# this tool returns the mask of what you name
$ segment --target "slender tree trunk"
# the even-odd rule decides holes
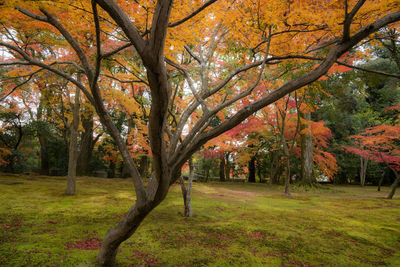
[[[76,173],[77,169],[78,151],[77,152],[78,144],[78,138],[79,116],[79,107],[80,105],[79,100],[80,90],[77,86],[75,94],[75,102],[73,106],[73,117],[72,122],[70,126],[70,132],[69,151],[68,170],[67,183],[67,187],[65,193],[67,195],[76,195]]]
[[[225,181],[225,158],[224,153],[221,153],[220,160],[219,173],[220,181],[223,182]]]
[[[381,190],[381,186],[385,175],[385,170],[383,170],[381,177],[378,183],[378,186],[377,191],[380,191]]]
[[[45,128],[45,123],[42,117],[43,111],[43,103],[44,99],[45,98],[41,97],[39,105],[37,112],[36,126],[36,130],[39,141],[40,147],[40,173],[43,175],[48,175],[49,173],[49,160],[48,156],[47,147],[48,141],[46,132],[44,128]]]
[[[281,135],[283,150],[285,155],[286,161],[286,167],[285,186],[285,195],[289,197],[291,196],[290,189],[290,157],[288,148],[285,136],[284,135],[283,131],[282,129]]]
[[[248,182],[254,183],[256,182],[255,177],[255,158],[256,157],[252,156],[248,164],[248,171],[249,173],[248,178]]]
[[[192,217],[193,215],[193,211],[191,203],[192,182],[193,181],[194,173],[194,169],[193,167],[192,156],[189,160],[189,167],[190,171],[188,179],[188,183],[187,188],[186,188],[184,180],[182,176],[180,177],[180,181],[184,203],[184,216],[187,217]]]
[[[365,186],[366,174],[367,167],[368,161],[368,159],[364,159],[363,157],[360,157],[361,166],[360,169],[360,183],[363,188]]]
[[[229,159],[229,153],[228,151],[225,155],[225,177],[226,181],[229,181],[230,179],[230,169],[231,167]]]
[[[312,142],[311,125],[303,124],[302,123],[301,140],[301,174],[302,182],[306,184],[311,184],[316,182],[313,176],[312,169],[313,171],[313,159]],[[302,118],[307,122],[311,121],[311,112],[301,113]]]
[[[116,165],[112,160],[109,165],[108,178],[115,178]]]
[[[260,184],[261,183],[263,182],[263,178],[261,172],[261,167],[262,165],[260,164],[260,160],[257,160],[256,169],[257,175],[259,179]]]
[[[392,167],[391,169],[395,175],[396,178],[391,187],[391,191],[387,197],[387,199],[392,199],[398,186],[399,186],[400,180],[400,176]]]

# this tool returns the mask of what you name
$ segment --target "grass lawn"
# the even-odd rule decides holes
[[[173,186],[166,200],[148,216],[134,235],[121,245],[117,258],[119,266],[306,266],[400,266],[400,199],[396,194],[393,200],[384,199],[390,189],[385,186],[381,192],[376,192],[376,187],[342,186],[329,185],[307,191],[302,188],[292,188],[293,199],[284,197],[282,187],[262,184],[222,183],[194,183],[192,203],[195,215],[191,218],[182,217],[183,204],[179,185]],[[109,228],[118,222],[134,201],[133,185],[130,180],[81,177],[77,182],[78,196],[63,196],[66,183],[65,178],[22,175],[1,175],[0,183],[0,266],[95,266],[95,259],[101,240]]]

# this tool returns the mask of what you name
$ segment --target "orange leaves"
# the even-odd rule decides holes
[[[400,149],[398,141],[400,140],[400,125],[398,124],[393,126],[389,125],[381,125],[365,129],[359,134],[348,137],[355,141],[355,147],[343,147],[346,151],[377,162],[384,162],[390,165],[396,170],[400,170]]]

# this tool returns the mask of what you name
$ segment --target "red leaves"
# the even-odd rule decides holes
[[[89,250],[96,250],[100,248],[101,246],[101,241],[99,238],[95,237],[90,237],[84,240],[73,242],[69,242],[65,243],[68,249],[72,249]]]
[[[22,226],[22,220],[17,220],[10,224],[4,224],[0,225],[0,228],[5,229],[11,229]]]
[[[58,224],[61,222],[55,221],[50,221],[52,220],[48,221],[47,220],[46,224]]]
[[[134,264],[129,264],[126,266],[138,266],[136,265],[143,266],[152,266],[158,263],[158,258],[154,257],[148,253],[140,250],[133,250],[133,258],[130,258],[130,260],[133,260],[137,262],[137,264],[133,265]]]
[[[400,125],[378,125],[378,126],[367,128],[363,130],[360,134],[351,136],[348,138],[355,140],[355,147],[343,147],[344,150],[375,162],[383,162],[387,164],[396,171],[400,171],[400,148],[398,145],[398,141],[400,138]]]

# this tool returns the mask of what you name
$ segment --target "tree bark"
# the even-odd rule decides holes
[[[363,188],[365,186],[366,174],[367,167],[368,161],[368,159],[364,159],[363,157],[360,157],[360,161],[361,165],[360,170],[360,184]]]
[[[184,203],[184,216],[187,217],[192,217],[193,215],[193,211],[191,203],[192,182],[193,181],[194,173],[194,169],[192,160],[192,156],[189,160],[189,169],[190,171],[188,179],[188,183],[187,188],[186,188],[184,180],[182,176],[180,177],[180,181]]]
[[[149,159],[147,155],[143,155],[140,157],[139,172],[142,177],[148,177],[149,160]]]
[[[114,266],[117,250],[120,244],[131,236],[136,230],[145,217],[146,217],[155,206],[154,204],[150,204],[139,207],[135,205],[130,209],[125,217],[114,227],[109,230],[106,234],[104,238],[99,252],[97,258],[99,263],[103,266]]]
[[[252,156],[248,164],[248,173],[249,171],[248,178],[248,182],[254,183],[256,182],[255,177],[255,159],[257,159],[253,156]]]
[[[271,179],[270,177],[271,183],[272,184],[279,184],[280,173],[279,158],[280,156],[278,152],[277,151],[273,151],[275,152],[272,152],[271,161],[270,173]]]
[[[230,180],[230,169],[231,167],[229,159],[229,152],[228,152],[226,153],[225,154],[225,180],[228,181]]]
[[[40,147],[40,173],[43,175],[48,175],[49,173],[49,161],[47,149],[47,145],[48,141],[46,132],[45,132],[44,128],[45,123],[42,118],[43,110],[43,103],[44,99],[45,98],[41,97],[37,113],[36,126],[36,130],[39,141]]]
[[[302,126],[301,137],[301,176],[303,184],[311,184],[316,182],[312,172],[313,168],[313,157],[312,142],[311,125],[302,123],[301,128]],[[310,111],[305,113],[300,113],[302,118],[307,122],[311,122],[311,115]]]
[[[391,169],[395,175],[395,180],[391,186],[391,190],[388,196],[387,195],[387,199],[392,199],[398,186],[399,186],[400,180],[400,176],[392,167]]]
[[[285,186],[285,195],[289,197],[291,196],[290,189],[290,157],[288,148],[285,136],[284,135],[283,131],[282,129],[281,135],[283,150],[285,155],[286,161],[286,167]],[[282,125],[284,125],[283,123]]]
[[[90,164],[92,156],[93,149],[97,139],[93,139],[93,130],[94,125],[93,116],[93,112],[90,108],[86,109],[81,116],[82,126],[84,130],[81,136],[80,151],[78,158],[77,169],[77,173],[80,175],[90,175]]]
[[[381,186],[384,178],[385,176],[385,170],[383,170],[381,177],[379,180],[378,185],[377,191],[380,191],[381,190]]]
[[[75,94],[75,100],[74,104],[72,108],[73,114],[73,118],[70,127],[69,155],[68,168],[67,183],[67,187],[65,193],[67,195],[76,195],[76,173],[77,169],[78,151],[78,135],[79,119],[79,115],[80,99],[79,101],[80,94],[80,90],[77,86]]]
[[[223,182],[225,181],[225,157],[223,152],[222,152],[220,157],[220,161],[219,172],[220,181]]]

